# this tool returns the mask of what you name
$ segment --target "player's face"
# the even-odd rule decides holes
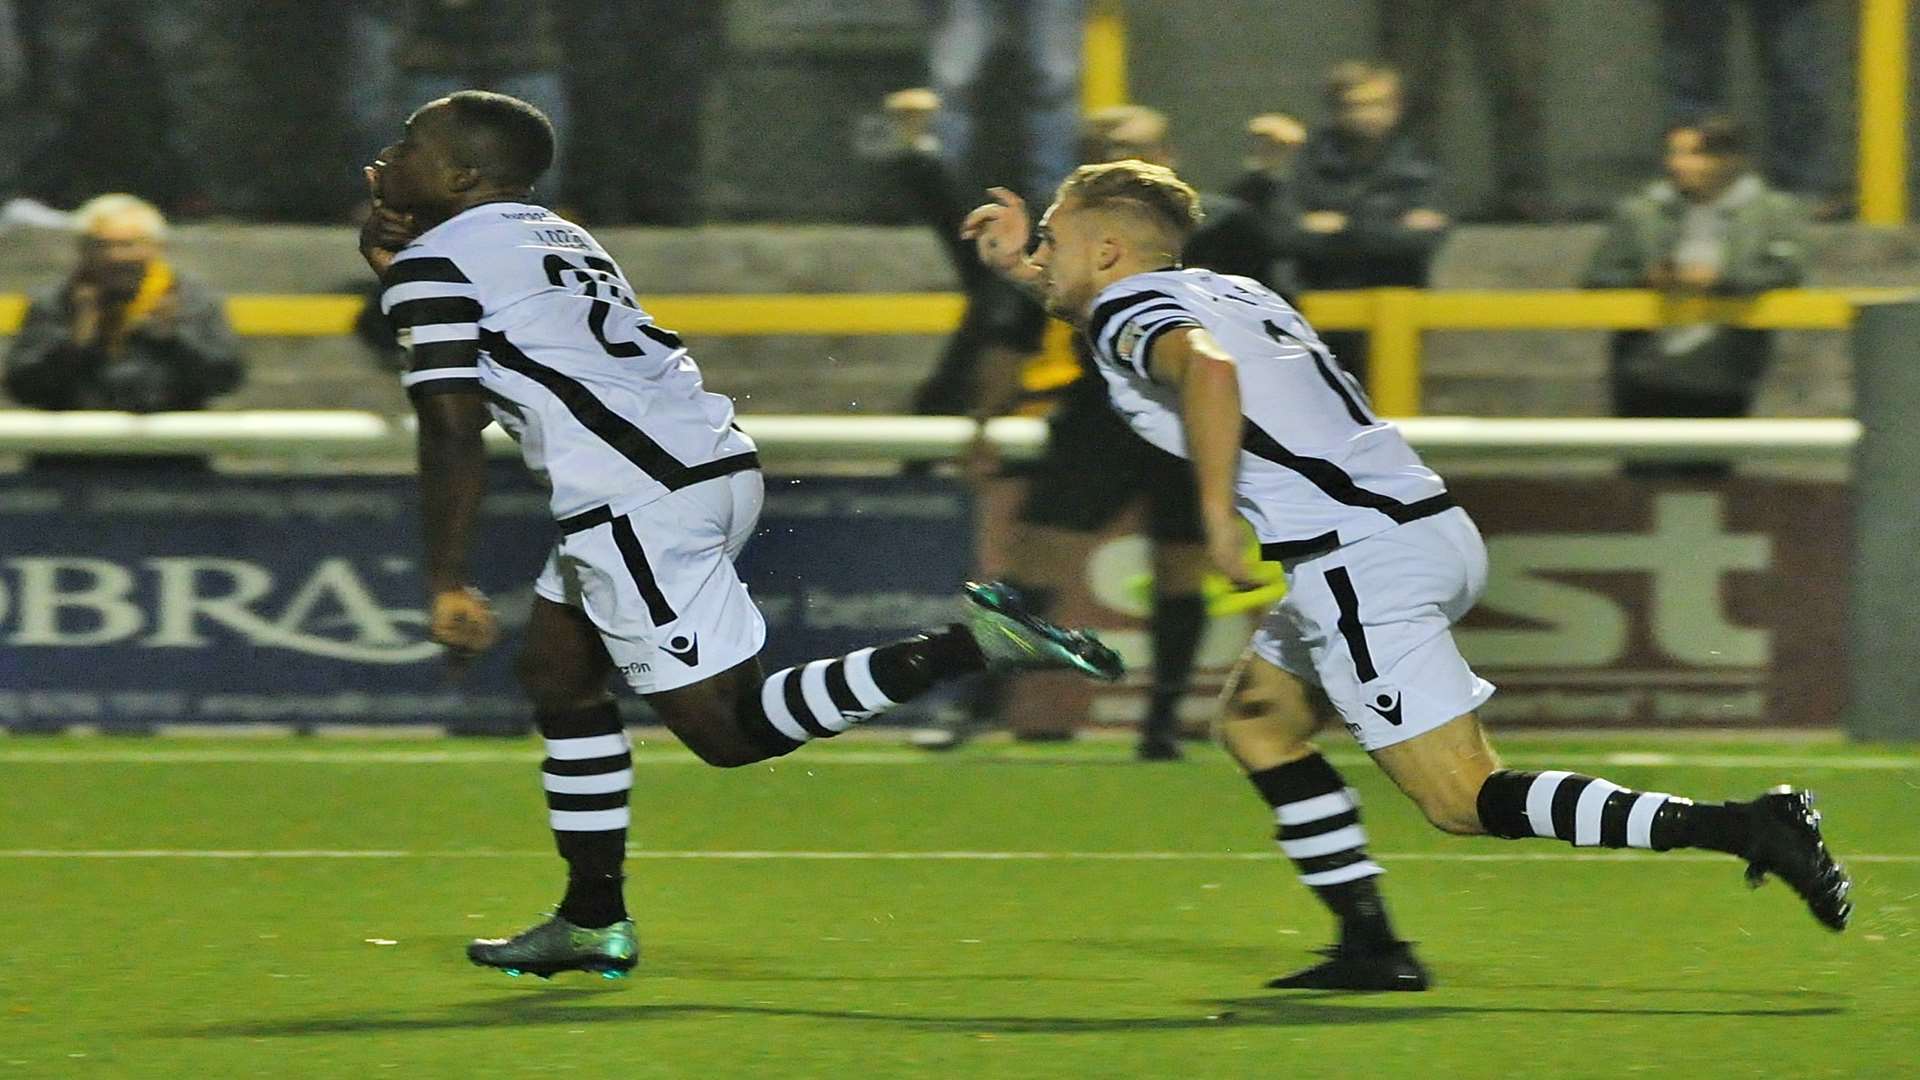
[[[1351,88],[1340,95],[1334,122],[1340,129],[1355,137],[1369,141],[1376,141],[1386,137],[1400,122],[1403,110],[1399,85],[1393,79],[1377,79]]]
[[[1684,195],[1697,198],[1710,198],[1716,195],[1738,175],[1740,160],[1733,156],[1711,153],[1706,149],[1704,137],[1700,131],[1688,128],[1680,128],[1668,134],[1665,161],[1665,166],[1672,185]]]
[[[1042,283],[1045,306],[1052,316],[1076,323],[1085,317],[1087,308],[1098,289],[1094,282],[1096,237],[1089,216],[1068,203],[1056,202],[1045,213],[1036,231],[1038,243],[1030,259],[1043,270]]]
[[[398,211],[430,214],[450,201],[452,194],[446,187],[445,180],[448,170],[437,139],[430,106],[410,120],[401,139],[383,150],[375,163],[377,193],[383,204]]]

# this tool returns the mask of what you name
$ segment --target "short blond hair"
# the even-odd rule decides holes
[[[165,217],[159,209],[151,203],[134,195],[125,193],[111,193],[98,196],[85,202],[72,213],[73,228],[83,235],[92,234],[104,221],[125,218],[137,221],[154,240],[165,240],[168,226]]]
[[[1079,208],[1128,212],[1149,220],[1182,244],[1195,232],[1203,218],[1198,192],[1168,168],[1134,159],[1080,166],[1061,184],[1056,198],[1063,202],[1071,197]]]

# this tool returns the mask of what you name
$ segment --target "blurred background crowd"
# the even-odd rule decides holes
[[[8,360],[4,389],[22,406],[147,411],[203,407],[246,379],[216,295],[165,259],[168,221],[348,225],[366,211],[360,173],[418,104],[465,86],[525,97],[553,118],[562,151],[536,197],[593,228],[750,222],[931,225],[969,302],[962,324],[911,396],[918,412],[1001,414],[1073,384],[1077,370],[1060,341],[1047,348],[1040,312],[983,275],[952,231],[988,183],[1013,186],[1039,205],[1074,164],[1132,156],[1175,165],[1206,192],[1209,223],[1187,261],[1261,279],[1290,297],[1309,291],[1429,285],[1436,260],[1462,224],[1608,223],[1575,284],[1739,295],[1801,283],[1809,272],[1808,225],[1852,216],[1852,5],[1844,0],[1627,0],[1606,6],[1531,0],[1166,0],[1151,4],[1071,0],[609,0],[328,0],[0,0],[0,224],[65,226],[82,237],[71,275],[37,290]],[[1606,386],[1616,415],[1746,415],[1773,348],[1770,332],[1689,325],[1617,334],[1610,346]],[[1101,13],[1125,16],[1124,83],[1098,97]],[[1337,356],[1364,378],[1368,335],[1329,331]],[[392,338],[371,308],[358,329],[373,353],[392,361]],[[357,279],[302,291],[369,288]]]
[[[1085,0],[623,0],[568,4],[545,0],[267,0],[3,0],[0,5],[0,143],[8,192],[67,209],[103,191],[135,191],[175,216],[332,223],[352,213],[358,168],[415,105],[460,86],[490,87],[534,101],[556,120],[565,154],[544,195],[593,222],[677,225],[712,219],[854,220],[900,213],[857,161],[884,149],[891,132],[873,107],[882,92],[924,84],[937,94],[929,137],[972,188],[986,177],[1038,192],[1075,162],[1080,116]],[[1664,126],[1733,109],[1754,127],[1761,175],[1829,216],[1844,215],[1847,4],[1818,0],[1630,0],[1608,5],[1551,4],[1548,0],[1362,0],[1340,5],[1246,0],[1131,6],[1134,98],[1167,110],[1206,180],[1293,128],[1258,127],[1245,147],[1248,118],[1278,111],[1315,130],[1338,121],[1339,97],[1314,85],[1341,59],[1362,59],[1399,72],[1390,124],[1400,167],[1434,170],[1448,211],[1467,218],[1534,221],[1598,213],[1648,163]],[[1331,169],[1323,144],[1305,159]]]

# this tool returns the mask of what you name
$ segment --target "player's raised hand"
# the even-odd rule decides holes
[[[395,254],[419,234],[413,215],[398,212],[384,205],[380,183],[379,162],[362,169],[368,185],[371,212],[362,227],[359,243],[361,253],[376,274],[384,275]]]
[[[493,645],[499,637],[498,622],[484,594],[469,585],[437,592],[432,598],[429,628],[430,638],[447,648],[449,661],[458,669]]]
[[[964,220],[960,232],[961,239],[973,241],[979,258],[988,268],[1018,283],[1030,283],[1037,279],[1040,271],[1027,258],[1027,249],[1032,235],[1032,227],[1025,201],[1018,195],[1005,187],[993,187],[988,192],[993,201],[975,208]]]

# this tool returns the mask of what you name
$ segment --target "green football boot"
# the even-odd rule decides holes
[[[581,928],[556,915],[509,939],[479,939],[468,944],[467,955],[474,964],[500,969],[511,977],[526,973],[547,978],[564,971],[596,972],[606,979],[620,979],[635,967],[639,952],[634,924],[629,918],[598,929]]]
[[[1001,582],[968,583],[963,588],[970,605],[966,625],[973,639],[992,667],[1017,670],[1072,669],[1105,682],[1116,682],[1125,674],[1121,657],[1089,631],[1063,629],[1031,611],[1017,592]]]

